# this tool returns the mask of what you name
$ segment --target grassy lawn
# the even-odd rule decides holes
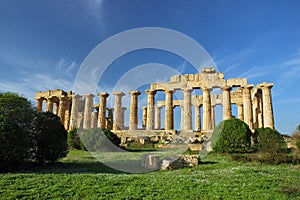
[[[107,167],[94,159],[88,152],[78,151],[71,151],[65,159],[60,163],[52,164],[43,169],[37,167],[33,168],[29,171],[24,171],[16,173],[0,174],[0,199],[14,199],[18,198],[31,199],[127,199],[300,199],[300,165],[270,165],[255,163],[243,163],[228,160],[226,157],[214,154],[206,156],[203,160],[204,163],[196,168],[188,168],[170,171],[163,171],[141,174],[129,174],[116,171]]]

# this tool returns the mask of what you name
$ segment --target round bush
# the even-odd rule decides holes
[[[251,143],[251,139],[252,133],[247,124],[244,122],[238,119],[232,118],[233,119],[226,120],[221,122],[215,129],[212,135],[212,147],[214,151],[224,153],[244,153],[248,151]]]
[[[276,130],[274,130],[270,128],[259,128],[255,130],[254,137],[254,141],[256,146],[259,151],[266,152],[277,152],[288,149],[287,148],[287,145],[282,135]]]
[[[47,161],[55,161],[66,156],[68,152],[67,143],[67,132],[61,122],[60,118],[56,115],[50,112],[44,112],[40,113],[37,113],[33,120],[33,124],[32,128],[33,136],[35,143],[35,158],[37,162],[44,163]]]
[[[0,168],[9,168],[18,164],[16,163],[23,162],[32,157],[31,147],[32,143],[30,136],[31,123],[34,113],[33,109],[30,102],[26,99],[15,94],[11,93],[0,93]]]

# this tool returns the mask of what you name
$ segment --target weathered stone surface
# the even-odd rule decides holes
[[[146,168],[147,169],[158,170],[160,167],[160,157],[156,155],[146,154],[145,153],[142,157],[142,162],[141,160],[142,164],[141,162],[142,167]]]

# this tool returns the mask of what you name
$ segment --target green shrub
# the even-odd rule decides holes
[[[43,112],[41,113],[37,113],[33,120],[32,132],[35,144],[35,160],[41,163],[45,163],[47,161],[55,161],[66,156],[68,152],[67,143],[67,132],[61,122],[60,118],[56,115],[50,112]]]
[[[80,138],[86,149],[93,152],[100,151],[114,151],[118,148],[115,147],[118,146],[121,142],[120,138],[119,138],[113,133],[107,129],[101,128],[94,128],[92,129],[86,129],[88,130],[80,129],[79,132]]]
[[[276,130],[274,130],[270,128],[258,128],[257,130],[256,128],[254,135],[254,139],[255,145],[258,151],[265,152],[280,152],[285,151],[285,153],[287,149],[287,145],[282,135]]]
[[[84,148],[79,135],[76,128],[74,128],[68,132],[68,141],[67,139],[68,147],[71,149],[84,150]]]
[[[251,137],[252,133],[247,124],[244,122],[238,119],[233,118],[233,119],[226,120],[221,122],[215,129],[212,135],[212,147],[214,151],[224,153],[244,153],[248,151],[249,151],[251,141]]]
[[[30,102],[26,99],[15,94],[11,93],[0,93],[0,168],[6,170],[10,170],[12,166],[17,166],[20,162],[24,162],[32,157],[31,147],[32,143],[30,136],[31,123],[34,113],[33,109]]]

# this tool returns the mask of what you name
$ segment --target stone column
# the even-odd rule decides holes
[[[213,130],[215,127],[215,105],[212,105],[211,108],[211,129]]]
[[[203,127],[204,131],[211,130],[211,104],[210,89],[206,88],[204,88],[203,91]]]
[[[42,112],[43,100],[43,98],[39,97],[35,98],[36,100],[36,108],[38,112]]]
[[[97,126],[97,121],[98,113],[96,112],[92,112],[91,119],[91,128],[96,128]]]
[[[113,128],[113,119],[114,121],[113,117],[114,119],[113,115],[114,109],[112,108],[107,108],[108,112],[107,123],[107,127],[105,127],[109,130],[112,130]]]
[[[197,131],[201,131],[201,115],[200,108],[201,110],[201,105],[196,105],[194,106],[195,110],[195,130]]]
[[[263,116],[263,109],[262,100],[262,96],[260,93],[258,105],[259,110],[258,113],[258,126],[259,128],[263,128],[264,127]]]
[[[194,90],[191,88],[185,88],[184,90],[183,88],[184,98],[184,102],[183,100],[184,107],[183,105],[184,113],[184,130],[192,130],[192,113],[191,96],[191,92]]]
[[[50,98],[47,98],[47,102],[46,109],[47,112],[53,112],[53,101],[52,97],[48,97]]]
[[[94,109],[93,104],[93,99],[94,95],[92,94],[88,94],[84,95],[85,99],[84,115],[83,124],[83,128],[86,129],[90,129],[91,127],[91,120],[93,109]]]
[[[174,90],[167,90],[163,91],[165,92],[165,130],[172,130],[174,129],[173,114],[173,96]]]
[[[60,118],[63,124],[64,122],[65,117],[65,113],[67,102],[67,97],[63,96],[64,97],[60,97],[59,100],[58,115]]]
[[[133,90],[129,91],[129,93],[131,95],[130,106],[130,113],[129,126],[129,130],[136,130],[138,126],[138,96],[141,94],[140,91],[136,90]]]
[[[259,128],[258,127],[258,100],[256,96],[254,96],[254,98],[252,100],[252,105],[253,121],[253,129]]]
[[[120,128],[123,129],[124,129],[125,125],[124,116],[125,118],[125,111],[128,109],[126,107],[122,107],[121,109],[120,124]]]
[[[242,103],[237,103],[236,106],[237,104],[238,114],[238,119],[242,120],[243,122],[244,120],[243,105]]]
[[[155,128],[156,130],[160,130],[161,128],[161,113],[162,105],[156,105],[155,108]]]
[[[108,93],[104,92],[100,93],[98,93],[99,98],[100,96],[100,101],[98,115],[98,119],[97,126],[101,128],[105,128],[106,126],[106,110],[107,98],[109,95]]]
[[[253,130],[253,120],[252,111],[251,94],[251,90],[253,87],[253,85],[247,85],[243,87],[243,101],[244,117],[244,122],[247,123],[250,129]]]
[[[264,128],[268,127],[272,129],[274,129],[274,120],[272,103],[271,88],[273,87],[273,83],[262,83],[264,84],[259,84],[259,86],[262,90],[262,97],[263,113]]]
[[[113,130],[121,130],[122,128],[122,123],[121,125],[122,121],[122,97],[126,95],[122,92],[113,92],[113,94],[115,97],[114,113],[113,117],[114,115],[113,126]]]
[[[71,108],[71,97],[70,95],[72,94],[69,94],[68,98],[67,96],[66,106],[65,113],[64,122],[64,126],[66,130],[71,130],[70,127],[70,116],[71,112],[70,114]]]
[[[181,130],[184,130],[185,129],[184,116],[185,112],[184,114],[184,105],[181,103],[180,107],[181,111]]]
[[[145,128],[146,128],[147,120],[147,106],[142,106],[142,127]]]
[[[147,115],[146,130],[154,130],[154,109],[155,97],[156,91],[152,90],[146,90],[146,92],[148,96],[148,102],[147,111]]]
[[[72,103],[71,110],[70,125],[70,129],[79,127],[77,126],[78,116],[79,100],[80,96],[76,94],[77,95],[72,95]]]
[[[223,120],[231,119],[232,117],[231,100],[230,92],[232,88],[228,86],[225,86],[221,88],[222,90],[222,97],[223,113]]]

